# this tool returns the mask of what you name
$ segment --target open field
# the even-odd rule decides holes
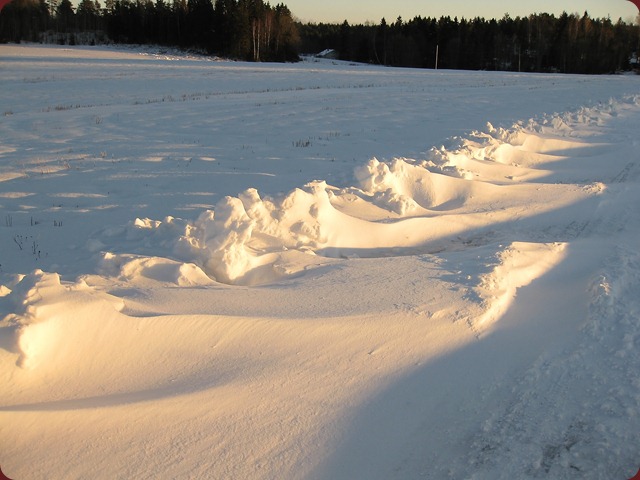
[[[0,467],[12,479],[397,479],[630,478],[640,466],[640,212],[640,90],[637,76],[574,76],[397,69],[315,60],[286,65],[226,62],[155,51],[0,45],[0,400]]]

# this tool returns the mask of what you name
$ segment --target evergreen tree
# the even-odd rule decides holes
[[[209,51],[213,51],[214,9],[211,0],[188,0],[187,4],[186,27],[186,31],[188,35],[185,42],[190,46]]]
[[[56,24],[59,32],[72,32],[75,28],[75,14],[70,0],[61,0],[56,9]]]
[[[81,31],[94,31],[99,29],[101,17],[100,16],[100,6],[99,2],[92,0],[81,0],[78,6],[76,15],[78,28]]]
[[[3,8],[0,14],[0,41],[6,42],[11,41],[11,42],[30,41],[34,42],[39,40],[40,33],[47,29],[49,25],[49,11],[48,7],[44,1],[38,0],[14,0]]]

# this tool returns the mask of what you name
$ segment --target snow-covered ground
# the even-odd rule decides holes
[[[13,479],[209,478],[214,479],[628,479],[640,468],[640,86],[635,76],[572,76],[395,69],[313,60],[287,65],[226,62],[147,51],[3,45],[0,56],[0,467]]]

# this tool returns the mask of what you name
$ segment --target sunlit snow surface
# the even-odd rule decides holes
[[[155,50],[2,46],[0,55],[0,465],[9,478],[378,479],[630,478],[640,466],[640,138],[640,86],[637,76],[573,76],[396,69],[314,60],[285,65],[226,62]]]

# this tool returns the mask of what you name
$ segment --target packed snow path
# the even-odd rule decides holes
[[[246,478],[258,479],[630,478],[640,465],[639,303],[640,99],[636,77],[577,77],[475,72],[428,72],[317,62],[281,66],[215,62],[206,59],[105,50],[0,46],[2,129],[0,152],[0,379],[0,466],[10,478]]]

